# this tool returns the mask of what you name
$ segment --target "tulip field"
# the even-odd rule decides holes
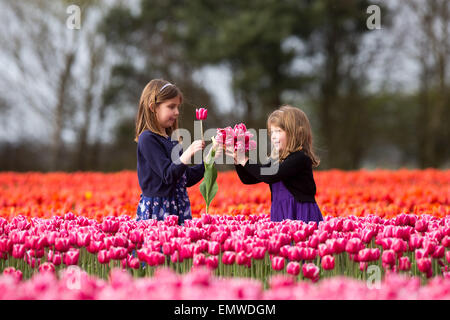
[[[270,190],[266,184],[242,185],[235,172],[218,172],[219,190],[205,215],[205,204],[197,185],[188,189],[193,217],[180,227],[176,216],[169,216],[163,221],[136,221],[136,209],[140,193],[136,172],[98,173],[0,173],[0,299],[205,299],[353,299],[450,299],[450,170],[429,170],[319,171],[314,173],[317,189],[316,199],[325,219],[319,224],[287,220],[280,222],[270,222]]]

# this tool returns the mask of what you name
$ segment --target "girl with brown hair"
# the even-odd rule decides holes
[[[318,223],[323,220],[322,214],[315,200],[316,188],[312,168],[318,166],[320,161],[313,151],[312,142],[312,133],[309,121],[305,113],[301,110],[286,104],[268,116],[267,125],[268,131],[272,144],[272,150],[269,163],[265,165],[248,163],[248,157],[240,155],[234,151],[235,167],[241,181],[245,184],[252,184],[264,182],[270,185],[272,202],[271,207],[271,221],[281,221],[285,219],[300,220],[307,222],[313,221]],[[270,174],[262,174],[262,167],[277,168]]]
[[[204,150],[205,142],[201,140],[194,141],[176,160],[172,162],[172,150],[179,143],[178,139],[172,140],[171,136],[178,127],[179,108],[183,100],[183,95],[177,87],[169,82],[161,79],[154,79],[147,84],[141,95],[136,121],[136,131],[135,140],[137,144],[137,171],[139,183],[142,192],[137,211],[137,220],[155,219],[161,220],[170,215],[178,215],[178,223],[183,225],[185,220],[192,218],[190,204],[186,188],[194,185],[202,179],[204,174],[204,163],[199,164],[192,167],[188,167],[191,158],[195,153]]]

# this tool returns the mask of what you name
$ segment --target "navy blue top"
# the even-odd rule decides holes
[[[174,141],[169,137],[167,138],[147,130],[142,132],[138,139],[137,150],[137,170],[139,183],[143,196],[148,197],[166,197],[174,194],[177,182],[186,171],[187,179],[187,187],[193,186],[203,178],[204,174],[204,163],[200,164],[190,167],[178,161],[172,162],[171,157],[172,149],[180,142]],[[178,158],[183,152],[181,147]]]

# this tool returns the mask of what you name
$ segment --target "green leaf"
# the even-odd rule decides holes
[[[205,201],[206,205],[206,211],[208,214],[208,210],[211,203],[218,191],[217,176],[217,170],[214,162],[209,163],[205,162],[205,169],[204,178],[200,186],[200,191]],[[215,151],[214,149],[211,154],[211,158],[214,159]]]

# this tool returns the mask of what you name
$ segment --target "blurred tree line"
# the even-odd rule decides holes
[[[134,118],[142,88],[152,78],[164,78],[178,85],[185,95],[181,116],[181,126],[193,134],[194,108],[209,106],[207,127],[222,127],[243,121],[251,128],[266,128],[267,116],[280,105],[287,103],[300,107],[307,113],[312,124],[315,147],[321,159],[320,168],[356,169],[365,166],[387,166],[447,167],[450,159],[450,126],[446,125],[450,117],[450,8],[447,0],[406,0],[390,7],[380,2],[382,30],[370,30],[366,24],[369,15],[366,10],[375,1],[359,0],[260,0],[256,1],[170,0],[142,0],[134,7],[125,1],[114,1],[107,4],[100,1],[29,1],[1,4],[15,14],[12,19],[20,22],[20,30],[3,31],[1,52],[15,62],[22,89],[6,89],[11,77],[8,73],[1,75],[0,112],[5,114],[14,112],[14,100],[10,94],[23,96],[21,103],[46,120],[51,139],[48,144],[33,137],[31,130],[17,141],[0,143],[0,170],[111,170],[136,169],[136,145],[134,141]],[[220,104],[198,79],[199,71],[218,65],[229,70],[234,103],[228,110],[220,110]],[[417,69],[417,85],[413,90],[392,85],[389,80],[395,66],[395,53],[402,49]],[[55,27],[68,4],[77,3],[82,9],[82,25],[79,31]],[[374,65],[387,50],[380,43],[385,36],[394,39],[394,46],[378,70],[382,77],[374,87]],[[411,25],[394,23],[400,11],[409,15]],[[109,139],[102,136],[113,121]],[[73,138],[64,141],[64,131]],[[32,61],[34,68],[27,66],[26,60]]]

